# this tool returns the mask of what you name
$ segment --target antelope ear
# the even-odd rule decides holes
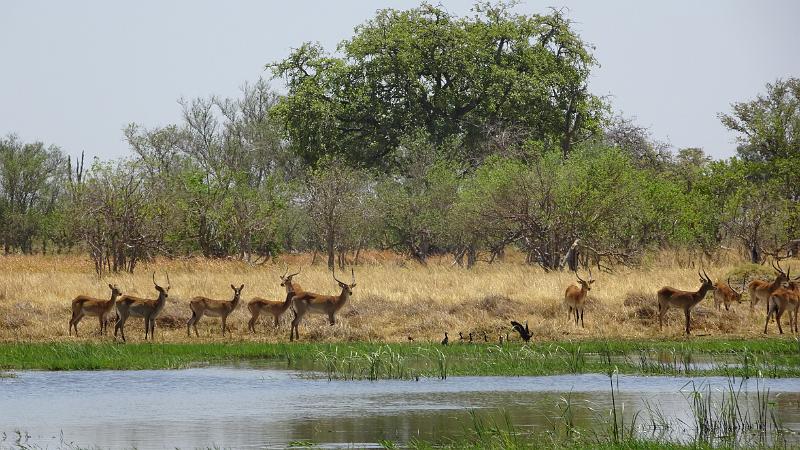
[[[594,280],[593,279],[589,281],[589,284],[592,284],[596,281]]]
[[[236,290],[236,287],[232,284],[229,286],[234,290]]]
[[[246,285],[242,284],[239,289],[240,292],[244,287]]]
[[[351,288],[356,287],[356,283],[354,283],[350,285]]]
[[[113,290],[114,288],[114,286],[110,283],[109,282],[108,287]]]

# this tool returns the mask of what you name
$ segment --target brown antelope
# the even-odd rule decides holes
[[[776,272],[776,278],[772,282],[761,280],[754,280],[749,283],[748,288],[750,299],[750,309],[753,310],[754,306],[763,300],[767,305],[767,311],[769,308],[768,299],[773,292],[781,287],[784,283],[788,281],[788,276],[780,266],[780,261],[777,259],[777,267],[775,262],[771,263]]]
[[[594,281],[589,268],[589,281],[584,280],[575,272],[580,287],[573,285],[568,286],[565,292],[564,303],[569,307],[568,316],[570,319],[574,308],[575,313],[575,324],[578,325],[578,321],[580,318],[581,327],[584,327],[583,319],[586,295],[591,289],[591,285]]]
[[[273,315],[274,319],[274,326],[278,327],[280,322],[280,318],[283,314],[292,304],[292,297],[298,293],[303,292],[300,284],[293,281],[293,277],[299,274],[302,269],[296,273],[287,275],[288,271],[288,266],[286,272],[280,276],[281,280],[280,285],[286,289],[286,297],[284,301],[269,300],[257,297],[252,299],[247,306],[251,314],[251,318],[248,323],[248,329],[254,333],[256,332],[255,327],[261,313],[266,311]]]
[[[114,334],[115,338],[120,331],[122,339],[126,342],[124,331],[124,326],[128,318],[131,316],[144,318],[145,326],[145,341],[149,333],[150,338],[154,339],[155,320],[162,310],[166,302],[171,285],[167,273],[168,286],[164,288],[158,285],[155,280],[155,271],[153,274],[153,283],[156,289],[159,293],[157,299],[147,299],[125,295],[118,299],[116,303],[117,312],[119,317],[116,324]]]
[[[663,287],[657,292],[660,330],[663,330],[663,318],[670,307],[679,308],[683,309],[685,315],[686,323],[685,331],[688,336],[690,333],[690,312],[693,307],[703,300],[707,292],[714,289],[714,284],[703,269],[703,274],[697,273],[700,277],[701,287],[695,292],[679,290],[671,287]]]
[[[204,315],[212,317],[221,317],[222,327],[222,335],[225,336],[227,318],[237,307],[240,301],[241,293],[244,287],[244,283],[237,289],[232,283],[230,286],[234,293],[232,301],[208,299],[207,297],[197,296],[191,299],[189,307],[192,311],[192,316],[187,322],[187,336],[190,336],[190,327],[193,327],[196,337],[200,337],[196,325]]]
[[[356,286],[354,273],[351,268],[352,279],[349,285],[337,279],[333,271],[332,274],[334,279],[342,290],[338,296],[326,295],[304,292],[297,294],[292,298],[292,302],[295,312],[295,317],[291,324],[290,337],[290,341],[294,341],[295,335],[299,340],[299,324],[304,316],[308,312],[328,315],[330,325],[335,325],[335,315],[338,310],[342,308],[352,294],[352,289]]]
[[[730,306],[733,302],[742,303],[741,299],[743,292],[737,292],[732,286],[730,282],[730,277],[728,277],[727,282],[717,282],[714,287],[715,288],[713,293],[714,305],[719,311],[724,303],[725,310],[728,311]],[[744,289],[744,280],[743,282],[743,291]]]
[[[800,307],[800,284],[796,281],[799,277],[794,280],[790,281],[787,288],[782,287],[775,290],[770,296],[768,300],[768,307],[767,316],[763,333],[767,334],[767,327],[771,317],[775,315],[776,320],[780,334],[783,334],[781,323],[781,319],[783,314],[788,311],[789,315],[789,319],[790,331],[798,333],[797,318],[797,314]]]
[[[84,316],[95,316],[99,317],[100,333],[102,336],[107,328],[107,324],[116,301],[117,297],[121,295],[121,291],[116,285],[108,284],[108,286],[111,290],[111,296],[110,300],[100,299],[89,297],[84,295],[80,295],[73,299],[71,304],[72,314],[69,324],[69,330],[70,336],[74,327],[76,338],[78,335],[77,327]]]

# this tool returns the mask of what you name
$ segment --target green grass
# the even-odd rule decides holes
[[[463,375],[547,375],[571,373],[606,373],[613,369],[620,373],[658,375],[720,375],[742,377],[800,377],[800,343],[795,339],[773,339],[760,340],[698,340],[672,341],[630,340],[568,342],[529,344],[456,344],[445,347],[437,344],[323,343],[285,343],[271,344],[246,342],[226,343],[138,343],[134,344],[98,343],[0,343],[0,370],[30,370],[168,369],[246,361],[269,361],[290,368],[317,370],[336,379],[372,379],[458,376]],[[708,361],[708,366],[694,367],[697,360]]]

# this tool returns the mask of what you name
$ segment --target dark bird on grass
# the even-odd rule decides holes
[[[486,332],[484,330],[483,332],[484,342],[488,342],[488,336]]]
[[[502,345],[504,341],[503,342],[503,338],[502,334],[500,334],[499,339],[499,344]]]
[[[459,340],[463,342],[465,339],[465,337],[464,337],[462,332],[459,332]]]
[[[473,343],[473,334],[471,331],[468,336],[469,338],[469,343]]]
[[[449,342],[448,332],[444,332],[445,335],[442,341],[441,340],[441,344],[447,346]]]
[[[407,337],[408,341],[413,343],[414,342],[414,338],[411,336],[409,336]]]
[[[528,342],[532,336],[532,334],[529,330],[527,320],[524,328],[520,323],[515,321],[510,321],[515,331],[519,333],[520,337],[526,342]]]

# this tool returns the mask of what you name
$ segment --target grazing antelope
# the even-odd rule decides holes
[[[591,290],[591,285],[595,281],[592,276],[590,268],[589,271],[589,281],[584,280],[575,272],[580,287],[571,284],[565,291],[564,302],[569,308],[568,315],[571,319],[573,308],[575,312],[575,324],[578,325],[578,321],[580,318],[581,327],[585,329],[583,320],[585,303],[587,293]]]
[[[524,327],[519,323],[515,321],[511,321],[512,326],[515,331],[517,331],[524,342],[528,342],[532,336],[532,334],[529,329],[527,320]],[[505,339],[508,340],[508,334]]]
[[[259,297],[255,297],[248,303],[247,307],[251,314],[251,317],[248,323],[248,329],[254,333],[256,332],[255,326],[262,312],[266,311],[273,315],[274,319],[274,326],[278,327],[280,322],[280,318],[291,305],[293,296],[303,291],[300,284],[293,281],[293,277],[299,274],[302,269],[296,273],[287,275],[288,271],[288,266],[286,272],[280,276],[281,281],[280,285],[286,289],[286,297],[284,301],[267,300]]]
[[[768,300],[771,294],[789,280],[788,276],[780,266],[780,262],[778,259],[776,264],[773,260],[772,265],[776,272],[776,276],[775,280],[771,282],[762,280],[754,280],[749,283],[748,288],[750,299],[750,309],[753,310],[754,306],[763,300],[767,303],[767,310],[769,310]]]
[[[719,311],[724,303],[725,310],[728,311],[730,306],[733,302],[742,303],[741,299],[745,285],[743,280],[742,292],[738,292],[733,288],[730,282],[730,277],[728,277],[727,282],[718,282],[714,285],[715,289],[713,293],[714,305]]]
[[[788,288],[781,287],[774,291],[770,296],[768,302],[768,307],[767,318],[765,323],[764,332],[766,334],[769,321],[774,313],[780,334],[783,334],[781,323],[781,319],[783,314],[788,311],[790,331],[797,333],[798,331],[797,319],[798,309],[800,309],[800,283],[794,280],[800,279],[798,276],[796,279],[789,282]]]
[[[171,287],[171,283],[167,274],[168,287],[164,288],[158,285],[155,280],[155,271],[153,274],[153,283],[156,289],[159,293],[157,299],[147,299],[125,295],[118,299],[116,303],[117,312],[119,317],[115,326],[114,337],[119,331],[124,342],[126,342],[124,331],[124,326],[129,316],[143,317],[145,324],[145,341],[149,333],[150,338],[154,339],[155,320],[162,310],[165,304],[168,293]]]
[[[333,271],[332,274],[334,279],[342,290],[338,296],[317,294],[308,292],[302,292],[295,295],[292,299],[292,303],[295,313],[295,317],[291,324],[290,337],[290,341],[294,341],[295,335],[299,340],[299,325],[305,314],[309,312],[328,315],[330,325],[335,325],[335,315],[338,310],[342,308],[352,294],[352,289],[356,286],[354,273],[351,268],[352,279],[349,285],[337,279]]]
[[[95,316],[99,317],[100,333],[102,336],[107,328],[108,320],[117,298],[122,294],[117,285],[107,284],[111,291],[111,295],[110,300],[99,299],[90,297],[84,295],[80,295],[73,299],[71,304],[72,314],[69,323],[69,330],[70,336],[74,327],[76,338],[78,334],[77,326],[84,316]]]
[[[232,283],[230,286],[234,292],[232,301],[215,300],[200,296],[194,297],[190,302],[190,308],[192,311],[192,316],[187,322],[187,336],[190,336],[190,327],[193,327],[196,337],[199,337],[196,325],[199,320],[205,315],[212,317],[221,317],[222,325],[222,335],[225,335],[227,317],[236,309],[240,301],[241,293],[244,287],[244,283],[237,289]]]
[[[679,290],[671,287],[663,287],[657,292],[660,330],[663,330],[663,318],[670,307],[679,308],[683,309],[685,315],[686,323],[685,331],[688,336],[690,333],[690,312],[693,307],[703,300],[707,292],[714,289],[714,284],[703,269],[703,274],[697,273],[700,277],[701,287],[695,292]]]

